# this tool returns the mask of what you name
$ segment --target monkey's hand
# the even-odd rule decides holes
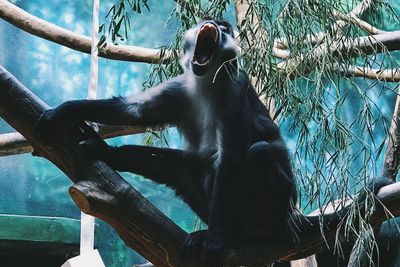
[[[205,230],[202,230],[191,233],[184,242],[182,256],[184,261],[189,261],[192,259],[199,259],[206,266],[219,267],[223,266],[222,251],[224,244],[222,239],[217,235],[212,235]]]
[[[36,125],[36,130],[39,136],[39,140],[46,145],[53,143],[58,139],[62,138],[68,132],[67,129],[71,129],[71,127],[78,125],[78,122],[71,122],[65,119],[63,115],[58,108],[53,109],[49,109],[44,111]]]

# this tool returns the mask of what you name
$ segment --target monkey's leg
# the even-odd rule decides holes
[[[292,174],[286,152],[286,148],[280,143],[260,141],[252,145],[247,152],[244,164],[242,177],[244,181],[240,189],[236,194],[242,193],[242,199],[244,200],[237,203],[237,209],[242,218],[240,227],[240,231],[243,238],[258,239],[279,239],[287,223],[288,216],[290,209],[291,200],[295,202],[295,196],[296,192]]]
[[[136,173],[154,181],[158,183],[164,184],[176,190],[177,195],[181,196],[186,203],[194,210],[199,217],[206,221],[208,212],[206,196],[200,183],[201,173],[201,162],[196,158],[187,154],[184,151],[175,149],[150,147],[145,146],[129,145],[118,147],[108,147],[104,142],[104,145],[94,144],[85,146],[88,151],[94,155],[101,158],[112,167],[119,171]]]

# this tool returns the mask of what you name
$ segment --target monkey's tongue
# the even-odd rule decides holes
[[[208,63],[208,62],[211,58],[215,50],[218,39],[218,33],[217,29],[215,25],[210,23],[205,23],[201,28],[198,34],[195,51],[194,52],[193,61],[198,63],[202,65]]]

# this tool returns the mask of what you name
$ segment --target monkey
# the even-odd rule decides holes
[[[85,121],[113,125],[138,125],[148,127],[164,125],[177,127],[186,144],[184,150],[177,149],[129,145],[113,147],[100,140],[94,144],[83,143],[83,147],[104,161],[117,171],[136,173],[154,181],[171,187],[208,226],[207,230],[190,233],[184,244],[184,255],[199,250],[211,254],[244,241],[279,240],[288,223],[288,217],[292,210],[292,203],[296,203],[297,191],[288,151],[279,129],[270,116],[269,111],[260,100],[245,71],[240,68],[238,58],[238,44],[235,38],[232,26],[227,22],[206,18],[187,31],[183,40],[183,55],[180,60],[183,73],[139,94],[125,97],[114,97],[109,99],[68,101],[53,109],[46,110],[40,118],[37,128],[44,140],[57,138],[54,133],[68,127],[75,127]]]

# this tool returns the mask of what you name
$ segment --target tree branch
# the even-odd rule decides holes
[[[31,153],[33,150],[32,146],[29,143],[21,134],[17,132],[12,132],[14,133],[8,133],[0,135],[0,156],[17,155],[15,154]]]
[[[29,142],[18,132],[8,133],[0,135],[0,157],[3,156],[13,155],[27,153],[32,153],[33,149]],[[140,133],[144,133],[147,129],[143,127],[137,126],[116,126],[100,125],[99,123],[99,135],[104,139],[112,138],[120,136]]]
[[[324,32],[320,32],[316,33],[312,33],[308,34],[303,38],[302,42],[306,44],[308,43],[312,45],[314,45],[318,44],[322,42],[326,36],[326,33]],[[284,37],[280,38],[278,38],[274,41],[274,45],[276,48],[283,49],[287,49],[288,47],[288,42],[289,44],[288,38]]]
[[[275,40],[273,52],[274,56],[286,60],[277,64],[278,73],[295,77],[307,74],[314,70],[309,66],[313,66],[312,62],[318,61],[329,53],[335,56],[351,57],[356,55],[361,52],[368,54],[397,50],[400,50],[400,31],[389,32],[385,32],[378,29],[361,20],[356,16],[361,16],[372,4],[373,0],[369,0],[360,2],[353,10],[347,14],[336,14],[342,20],[338,22],[338,33],[348,23],[352,22],[377,35],[354,38],[343,37],[334,40],[330,43],[321,43],[325,37],[325,33],[320,33],[307,36],[304,41],[319,45],[314,48],[310,53],[290,58],[290,53],[282,48],[287,48],[287,40],[282,38]],[[256,42],[258,43],[269,37],[257,20],[256,18],[251,25],[253,31],[249,33],[246,46],[250,46]],[[236,12],[236,17],[238,26],[242,25],[245,18],[249,16],[249,5],[246,1],[238,0],[235,2]],[[365,70],[363,77],[377,79],[385,77],[389,80],[398,80],[396,75],[391,78],[390,71]],[[345,70],[348,75],[351,71],[357,76],[361,75],[359,68]]]
[[[360,28],[373,35],[386,33],[386,31],[381,30],[364,21],[360,19],[352,12],[351,12],[348,14],[343,14],[339,12],[334,12],[334,17],[345,22],[354,24]]]
[[[0,17],[15,26],[34,35],[84,53],[90,54],[91,50],[91,41],[90,37],[78,34],[60,27],[34,16],[5,0],[0,0]],[[108,44],[105,48],[100,49],[99,54],[100,57],[117,60],[128,61],[152,63],[162,63],[168,60],[171,52],[135,46],[118,45]]]
[[[343,65],[337,65],[332,69],[339,72],[348,77],[362,77],[370,79],[381,80],[387,82],[399,82],[400,80],[400,69],[375,69],[357,66],[349,66],[347,67]]]
[[[335,11],[335,17],[341,21],[338,21],[338,25],[342,28],[347,24],[344,23],[352,23],[359,27],[359,28],[363,29],[370,34],[374,35],[386,33],[388,32],[381,30],[362,20],[355,16],[353,12],[351,12],[348,14],[343,14]],[[319,32],[317,33],[310,33],[304,37],[303,43],[308,43],[312,45],[320,44],[326,36],[326,32]],[[274,43],[274,47],[283,51],[285,51],[289,54],[284,57],[279,57],[283,59],[288,57],[290,53],[284,49],[288,49],[288,39],[284,37],[285,38],[277,38]]]
[[[364,14],[366,12],[372,7],[373,3],[376,0],[361,0],[361,2],[352,9],[349,13],[344,15],[344,17],[359,18],[361,18]],[[339,32],[341,32],[344,26],[345,28],[346,24],[348,24],[349,21],[345,20],[341,20],[337,22],[337,27]],[[339,12],[335,12],[336,16],[338,13]]]
[[[367,54],[378,53],[384,51],[389,51],[398,50],[400,46],[400,32],[396,31],[391,33],[380,30],[367,23],[359,18],[373,5],[373,0],[363,0],[353,10],[346,14],[335,12],[335,16],[341,20],[337,22],[337,32],[338,38],[333,40],[331,43],[321,43],[325,36],[324,33],[315,34],[307,36],[306,41],[317,44],[320,43],[308,54],[295,57],[282,62],[277,65],[278,72],[284,75],[288,75],[294,77],[305,75],[313,70],[307,67],[311,66],[310,61],[319,61],[324,56],[329,53],[333,54],[334,56],[340,54],[344,56],[353,56],[361,51]],[[351,39],[343,36],[339,37],[342,30],[348,23],[353,23],[372,34],[379,34],[381,35],[368,36]],[[287,41],[284,37],[276,43],[281,47],[287,46]],[[376,79],[372,72],[367,71],[365,77]],[[358,70],[353,70],[355,75],[359,74]],[[298,69],[296,68],[301,65],[304,67]],[[395,37],[390,35],[398,35]]]
[[[376,0],[363,0],[349,13],[352,14],[358,17],[362,17],[367,10],[368,12],[368,8],[369,10],[373,4],[373,2]]]
[[[309,67],[311,62],[318,61],[328,53],[334,56],[348,57],[355,56],[361,52],[365,54],[370,54],[398,50],[400,49],[400,30],[377,35],[352,38],[343,38],[340,40],[334,40],[331,44],[325,43],[321,44],[308,54],[292,58],[277,64],[277,69],[280,74],[295,77],[300,75],[304,75],[312,71],[313,69]]]
[[[355,20],[360,21],[360,26],[366,27],[367,23],[359,18],[363,16],[363,15],[372,5],[374,0],[363,0],[347,14],[342,15],[347,18],[353,18]],[[321,43],[326,36],[326,32],[315,33],[309,34],[304,37],[304,43],[309,43],[313,45]],[[283,49],[288,49],[288,38],[279,38],[275,40],[274,45],[276,48]],[[340,18],[338,18],[342,20],[338,22],[338,26],[342,28],[348,23],[347,19],[344,21]],[[376,33],[376,34],[380,33],[384,33],[384,31],[381,31]],[[370,27],[374,27],[371,24]]]

